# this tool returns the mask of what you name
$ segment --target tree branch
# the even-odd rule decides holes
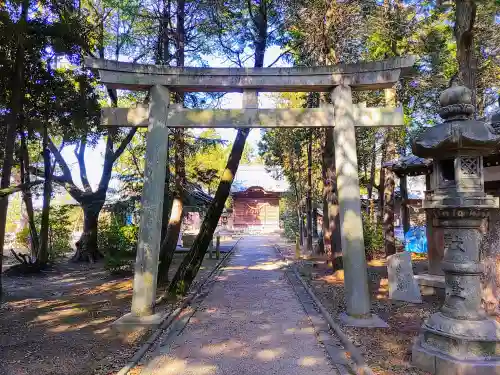
[[[80,144],[76,146],[75,151],[75,156],[79,164],[80,176],[85,192],[92,192],[92,189],[87,176],[86,166],[84,158],[86,147],[86,135],[82,137]]]
[[[49,136],[48,142],[48,146],[50,150],[54,156],[55,159],[59,165],[63,173],[63,176],[66,182],[74,185],[74,183],[72,177],[71,172],[68,165],[62,156],[60,151],[59,150],[54,144],[50,137]]]
[[[63,175],[61,176],[53,175],[52,178],[53,181],[61,185],[65,186],[68,184],[72,186],[76,189],[78,189],[78,188],[73,182],[69,180]],[[31,166],[29,168],[29,172],[35,176],[44,178],[45,174],[44,175],[44,170]]]
[[[9,188],[0,189],[0,198],[3,198],[9,195],[17,192],[22,191],[28,190],[33,187],[39,185],[43,183],[43,180],[35,180],[37,181],[33,181],[25,183],[20,184],[16,186],[8,187]]]
[[[128,144],[129,144],[136,133],[137,129],[138,128],[132,128],[129,132],[125,138],[121,143],[117,150],[115,151],[114,155],[114,160],[118,159],[122,154],[126,148]]]
[[[268,68],[273,66],[275,64],[284,56],[292,51],[292,50],[293,49],[289,48],[279,55],[278,56],[272,63],[267,66]]]

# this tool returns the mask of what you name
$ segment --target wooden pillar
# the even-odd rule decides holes
[[[398,177],[400,177],[400,181],[401,203],[401,214],[403,230],[404,234],[408,232],[410,228],[410,219],[408,202],[407,175],[402,175]]]
[[[145,159],[144,182],[141,201],[141,212],[139,234],[134,276],[132,304],[132,315],[139,317],[152,315],[154,303],[156,298],[156,289],[159,255],[166,170],[168,142],[168,133],[167,122],[170,99],[170,92],[168,88],[158,85],[151,88],[150,92],[149,115],[149,124]]]
[[[350,86],[339,85],[331,92],[331,96],[334,108],[334,119],[335,123],[334,132],[335,156],[336,165],[340,216],[341,240],[343,253],[343,264],[345,275],[344,283],[347,314],[352,317],[360,319],[370,317],[370,300],[368,287],[367,268],[362,227],[360,193],[356,147],[355,130],[353,118],[353,110],[352,95]]]
[[[443,229],[440,227],[435,225],[437,221],[432,218],[430,210],[426,210],[426,231],[428,259],[428,273],[432,275],[445,275],[441,267],[441,263],[444,253],[444,236]],[[432,189],[431,178],[431,174],[426,174],[426,190],[430,191]]]

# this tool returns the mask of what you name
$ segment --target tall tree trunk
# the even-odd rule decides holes
[[[173,201],[167,229],[167,233],[165,238],[161,245],[160,252],[160,260],[158,274],[158,281],[162,283],[168,282],[168,274],[178,241],[183,215],[183,206],[181,197],[176,197]]]
[[[23,0],[20,18],[18,22],[17,38],[18,42],[16,48],[14,69],[11,80],[11,88],[10,115],[7,125],[5,143],[4,159],[2,167],[2,172],[0,184],[0,189],[9,188],[14,157],[14,150],[16,131],[20,123],[20,117],[22,110],[24,91],[24,82],[25,48],[24,44],[26,35],[26,27],[30,2],[29,0]],[[1,273],[3,261],[3,256],[8,204],[9,200],[8,197],[0,198],[0,300],[2,296],[2,286]]]
[[[312,128],[309,131],[307,157],[308,162],[307,183],[306,201],[307,229],[307,250],[310,254],[313,249],[313,233],[312,208],[312,142]]]
[[[457,45],[457,60],[459,68],[458,75],[460,83],[468,87],[472,92],[472,104],[476,107],[476,64],[477,62],[474,56],[474,24],[476,16],[476,4],[474,0],[456,0],[455,15],[455,22],[454,33]]]
[[[244,148],[250,129],[246,128],[239,128],[225,169],[213,200],[204,219],[199,232],[189,252],[184,259],[176,273],[168,289],[168,294],[183,294],[188,291],[200,267],[205,255],[224,208],[225,203],[230,193],[230,189],[243,154]],[[260,1],[257,14],[253,16],[252,20],[255,27],[254,38],[254,44],[255,48],[254,55],[254,67],[259,68],[263,68],[265,50],[267,43],[267,31],[268,27],[267,16],[267,1]],[[245,108],[258,108],[258,100],[256,92],[243,92],[243,101]],[[249,12],[251,13],[252,2],[248,2]]]
[[[84,218],[83,221],[83,229],[82,234],[77,244],[77,249],[72,261],[84,261],[93,263],[102,257],[102,254],[99,252],[97,239],[98,229],[98,218],[103,205],[104,199],[100,202],[90,202],[81,204],[83,211]]]
[[[166,237],[168,229],[168,225],[170,218],[172,208],[173,200],[169,190],[169,186],[168,179],[165,184],[165,193],[162,211],[162,222],[161,241],[162,245]],[[160,260],[162,259],[162,255],[160,252]],[[168,164],[167,167],[168,169]],[[169,172],[168,170],[167,173]]]
[[[48,132],[47,125],[45,122],[43,132],[43,149],[44,171],[44,178],[43,201],[41,222],[40,231],[40,245],[37,256],[37,261],[42,267],[48,263],[49,231],[49,223],[50,205],[52,189],[52,176],[50,152],[48,148]]]
[[[384,192],[383,215],[384,241],[385,255],[388,256],[396,253],[394,225],[395,187],[395,179],[394,172],[382,167],[385,172],[384,175]],[[388,161],[396,158],[395,133],[394,129],[387,129],[386,148],[386,157]],[[385,89],[386,100],[386,104],[394,107],[396,103],[396,89]]]
[[[182,224],[184,211],[183,202],[184,186],[186,182],[185,169],[185,160],[184,155],[185,151],[184,134],[184,129],[177,129],[174,134],[175,144],[175,194],[173,200],[166,236],[161,246],[160,253],[160,262],[158,274],[159,281],[164,282],[168,281],[168,273],[176,248]],[[176,58],[176,64],[179,68],[184,66],[185,52],[185,0],[179,0],[177,6],[177,22],[176,45],[177,49]],[[184,104],[184,95],[179,92],[176,96],[176,103]]]
[[[370,174],[369,181],[367,189],[368,189],[367,194],[368,192],[368,199],[373,199],[373,189],[375,185],[376,160],[376,137],[375,137],[371,153],[370,170]]]
[[[294,176],[293,181],[291,181],[295,195],[296,203],[296,208],[298,224],[299,238],[299,242],[300,246],[304,245],[303,231],[302,220],[302,215],[300,206],[301,204],[300,193],[298,189],[298,186],[296,176],[295,178]],[[290,159],[290,166],[291,170],[295,175],[295,165],[294,161],[293,154],[291,154]]]
[[[379,173],[378,198],[378,206],[377,219],[377,223],[383,223],[383,214],[385,191],[385,178],[386,168],[383,167],[384,163],[388,160],[387,157],[387,144],[386,144],[388,136],[388,129],[384,129],[381,151],[381,157]]]
[[[35,223],[35,219],[32,198],[32,194],[31,189],[26,189],[22,191],[22,198],[25,205],[28,218],[28,223],[30,231],[31,249],[30,248],[32,257],[36,258],[39,247],[39,241],[38,230]],[[30,175],[29,170],[30,162],[29,155],[26,143],[26,139],[24,131],[19,132],[21,140],[20,159],[20,166],[21,182],[24,184],[30,184]]]
[[[342,255],[340,228],[340,224],[339,209],[337,191],[337,184],[335,164],[335,149],[333,132],[333,128],[325,128],[325,144],[323,154],[323,174],[324,183],[323,196],[326,206],[324,204],[323,227],[324,233],[323,233],[325,248],[325,252],[329,261],[335,264],[334,259]]]
[[[184,259],[170,284],[168,292],[171,295],[185,294],[189,289],[200,267],[205,255],[224,208],[225,203],[229,195],[232,184],[242,155],[249,129],[245,129],[239,128],[238,132],[234,143],[224,172],[214,198],[201,225],[200,231],[195,240],[189,252]]]

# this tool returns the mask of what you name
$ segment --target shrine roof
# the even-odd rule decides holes
[[[423,175],[431,173],[433,169],[432,164],[432,159],[423,158],[413,155],[409,155],[384,163],[383,167],[387,168],[395,173],[400,177],[405,175],[410,176],[414,176]],[[485,167],[500,166],[500,152],[483,157],[483,166]]]
[[[384,163],[383,167],[387,168],[395,173],[400,176],[405,175],[421,175],[430,173],[432,170],[432,159],[428,159],[419,157],[415,155],[409,155]]]
[[[267,168],[263,165],[240,165],[238,169],[233,183],[231,189],[232,194],[243,191],[256,186],[263,188],[267,192],[277,192],[281,193],[287,191],[289,188],[288,183],[278,168]]]

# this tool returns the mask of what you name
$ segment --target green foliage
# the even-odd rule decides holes
[[[17,231],[16,236],[16,245],[20,247],[29,248],[30,246],[30,230],[28,226],[24,226],[21,230]]]
[[[296,209],[294,209],[294,197],[290,194],[286,194],[280,201],[280,219],[283,224],[284,236],[288,239],[295,241],[300,235],[299,227],[299,223]]]
[[[71,251],[71,245],[70,243],[72,231],[72,224],[70,221],[70,214],[72,210],[73,206],[57,206],[51,208],[49,220],[49,259],[53,260]]]
[[[17,224],[21,218],[22,201],[21,194],[13,194],[12,197],[9,197],[9,209],[7,215],[6,229],[6,233],[13,232],[17,229]]]
[[[291,210],[287,210],[282,214],[281,218],[283,222],[284,235],[287,239],[294,240],[300,235],[299,228],[299,224],[297,214],[298,213]]]
[[[98,247],[103,252],[105,260],[105,268],[112,273],[118,273],[132,270],[136,252],[138,232],[138,227],[134,225],[128,225],[122,226],[117,222],[112,219],[110,223],[100,223],[98,234]]]
[[[363,211],[362,218],[363,228],[363,232],[365,251],[366,255],[370,258],[376,253],[383,250],[384,244],[383,232],[383,228],[381,223],[377,223],[369,217],[370,216]]]
[[[63,256],[72,250],[71,245],[72,224],[70,217],[73,207],[71,206],[54,206],[56,207],[51,207],[49,219],[49,241],[48,248],[49,260],[53,261]],[[26,226],[16,233],[16,241],[18,245],[26,248],[30,248],[30,233],[29,226]],[[41,213],[38,211],[35,215],[35,223],[38,231],[40,230],[41,220]]]

